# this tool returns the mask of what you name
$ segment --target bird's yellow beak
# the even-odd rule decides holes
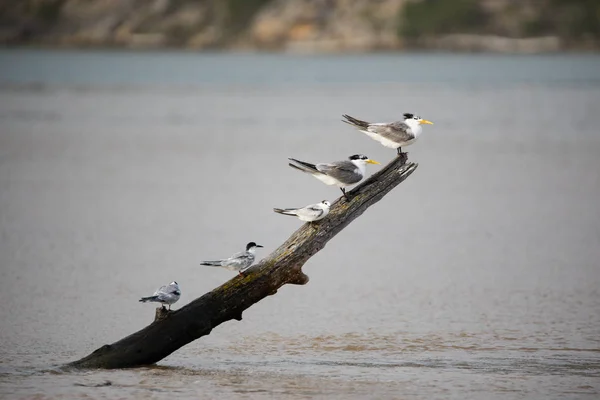
[[[380,163],[376,161],[369,159],[365,161],[368,162],[366,163],[380,165]]]
[[[428,124],[433,125],[433,122],[423,119],[418,123],[423,124]]]

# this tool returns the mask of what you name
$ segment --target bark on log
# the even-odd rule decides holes
[[[212,329],[222,323],[232,319],[241,320],[243,311],[267,296],[275,294],[280,287],[286,284],[306,284],[309,279],[301,270],[306,261],[324,247],[326,243],[369,207],[380,200],[392,189],[407,178],[418,166],[414,163],[406,163],[406,154],[397,157],[387,165],[348,193],[350,197],[349,201],[342,196],[332,206],[329,215],[321,221],[304,224],[284,243],[275,251],[245,272],[244,276],[236,276],[224,284],[190,303],[180,309],[171,311],[161,308],[157,309],[155,321],[145,328],[110,345],[104,345],[89,355],[77,361],[70,363],[70,367],[91,368],[123,368],[154,364],[190,342],[210,333]]]

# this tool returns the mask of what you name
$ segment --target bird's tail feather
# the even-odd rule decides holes
[[[204,261],[200,263],[201,265],[214,266],[221,266],[221,261]]]
[[[289,166],[302,172],[308,172],[307,170],[296,165],[291,163],[288,163]]]
[[[289,163],[288,165],[292,167],[300,170],[304,172],[314,173],[315,172],[319,172],[314,164],[309,163],[305,162],[292,158],[288,158],[289,160],[293,162],[294,163]]]
[[[148,297],[142,297],[139,301],[141,302],[156,301],[158,300],[158,296],[150,296]]]
[[[295,210],[293,209],[286,209],[274,208],[273,211],[277,213],[284,214],[282,215],[296,216],[296,215],[293,211]]]
[[[346,123],[347,123],[356,127],[365,129],[368,128],[369,124],[368,122],[357,119],[348,115],[344,114],[343,117],[347,120],[341,120]]]

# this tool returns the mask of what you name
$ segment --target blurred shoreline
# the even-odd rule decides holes
[[[7,0],[0,0],[0,45],[12,47],[130,49],[186,49],[192,51],[279,52],[298,54],[324,54],[419,51],[484,52],[523,54],[549,53],[569,51],[596,52],[600,49],[600,3],[586,0],[545,0],[514,2],[507,0],[459,0],[451,2],[430,0],[413,1],[403,0],[173,0],[98,0],[91,2],[76,0],[25,0],[17,3]]]

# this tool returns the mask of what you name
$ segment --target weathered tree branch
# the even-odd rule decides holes
[[[393,160],[386,166],[349,192],[350,202],[340,197],[332,206],[329,215],[321,221],[304,224],[284,243],[272,253],[247,271],[243,277],[237,275],[226,283],[177,310],[171,311],[159,308],[154,322],[141,330],[110,345],[105,345],[80,360],[73,362],[68,366],[87,368],[122,368],[153,364],[185,345],[211,332],[215,326],[232,319],[241,320],[243,311],[267,296],[275,294],[280,287],[286,284],[306,284],[310,278],[301,271],[306,261],[324,247],[328,241],[410,175],[416,168],[418,164],[406,163],[405,153]]]

